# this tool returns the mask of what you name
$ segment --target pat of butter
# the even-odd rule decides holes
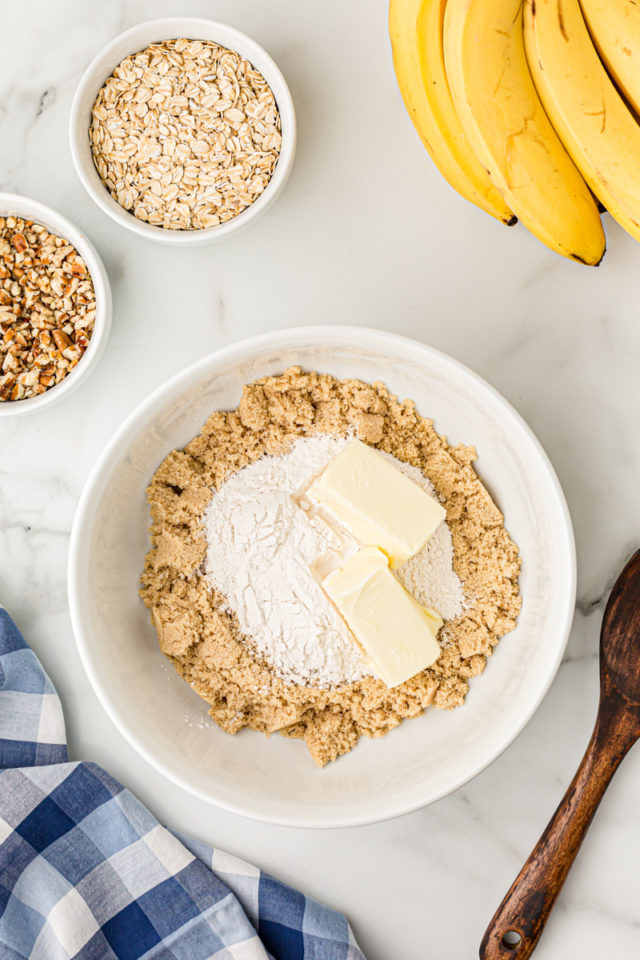
[[[306,492],[308,499],[326,509],[364,544],[378,547],[388,555],[392,567],[399,566],[420,550],[447,514],[445,509],[414,482],[403,474],[378,451],[358,440],[353,440],[328,465]]]
[[[324,589],[343,617],[358,643],[371,660],[377,673],[388,687],[395,687],[431,665],[439,657],[440,649],[436,637],[443,621],[438,615],[421,606],[405,589],[389,568],[387,557],[376,547],[364,547],[341,567],[328,575],[322,582]]]

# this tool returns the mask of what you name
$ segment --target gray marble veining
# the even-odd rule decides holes
[[[108,349],[96,373],[66,401],[38,416],[0,423],[0,595],[47,667],[63,696],[73,755],[96,758],[122,779],[165,820],[246,857],[348,912],[369,959],[474,956],[485,925],[558,801],[586,744],[597,705],[597,637],[606,594],[625,558],[640,543],[639,322],[640,247],[607,218],[608,254],[596,271],[554,257],[521,228],[505,229],[458,198],[435,172],[402,107],[392,71],[386,28],[386,3],[327,1],[322,10],[290,0],[191,1],[189,13],[217,17],[249,32],[273,54],[290,83],[300,121],[300,149],[290,184],[272,211],[239,237],[217,247],[171,251],[126,234],[94,207],[74,175],[67,143],[67,117],[75,84],[90,57],[117,32],[143,19],[185,11],[167,0],[123,0],[99,8],[76,0],[3,4],[0,67],[0,189],[25,193],[61,210],[88,232],[106,262],[114,290],[114,328]],[[164,379],[207,352],[247,335],[291,325],[345,322],[385,328],[423,340],[467,363],[501,390],[531,424],[558,470],[574,521],[578,545],[579,595],[572,636],[556,681],[533,720],[510,749],[475,781],[432,807],[384,824],[336,833],[298,832],[239,820],[186,795],[141,761],[107,719],[86,681],[76,654],[67,612],[65,571],[68,536],[79,491],[105,442],[132,407]],[[636,872],[640,843],[636,800],[640,786],[640,754],[631,753],[607,796],[537,952],[539,960],[637,956],[640,952]]]

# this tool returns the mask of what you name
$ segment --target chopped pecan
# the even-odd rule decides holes
[[[81,358],[93,332],[95,319],[95,293],[91,277],[82,258],[68,241],[49,233],[44,226],[15,217],[0,217],[0,401],[22,400],[40,394],[62,380]]]

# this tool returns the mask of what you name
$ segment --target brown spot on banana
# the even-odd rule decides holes
[[[562,8],[562,0],[558,0],[558,7],[557,11],[558,17],[559,28],[564,40],[569,43],[569,37],[566,30]]]

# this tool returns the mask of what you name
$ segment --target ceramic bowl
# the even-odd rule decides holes
[[[233,345],[200,360],[157,390],[132,413],[105,450],[84,489],[74,521],[69,560],[69,595],[73,625],[81,658],[98,697],[121,732],[146,760],[188,791],[230,811],[273,823],[302,827],[334,827],[361,824],[400,815],[441,798],[480,772],[510,744],[537,709],[559,666],[571,624],[575,599],[575,552],[571,523],[560,485],[541,446],[523,420],[493,388],[455,360],[420,343],[379,331],[352,327],[324,326],[281,331]],[[161,653],[145,607],[137,596],[138,578],[149,543],[145,486],[164,456],[196,435],[211,411],[236,407],[244,382],[281,371],[291,365],[367,381],[383,380],[400,397],[414,399],[420,412],[452,441],[477,445],[477,470],[506,518],[507,528],[521,549],[523,607],[516,629],[499,643],[483,675],[473,680],[466,704],[452,712],[428,710],[424,716],[407,721],[382,740],[362,739],[354,751],[322,770],[315,767],[301,741],[243,731],[232,738],[209,721],[206,704],[181,680]]]
[[[101,209],[118,223],[142,237],[169,245],[192,246],[219,241],[249,224],[268,209],[283,189],[292,167],[296,143],[296,122],[292,98],[285,80],[276,64],[263,48],[250,38],[232,27],[206,19],[183,17],[172,17],[145,22],[130,29],[113,39],[89,64],[77,87],[70,115],[70,147],[76,171],[88,193]],[[97,96],[105,81],[124,58],[143,49],[151,43],[180,37],[211,41],[236,51],[248,60],[261,72],[273,91],[281,115],[282,139],[281,152],[271,180],[257,200],[237,216],[215,227],[188,231],[167,229],[144,222],[123,208],[111,195],[100,178],[93,161],[89,138],[91,111]]]
[[[82,231],[58,212],[39,202],[20,195],[0,193],[0,217],[14,216],[42,224],[51,232],[69,240],[86,262],[94,284],[96,303],[96,315],[93,333],[86,350],[76,366],[61,382],[36,397],[15,401],[0,402],[0,418],[32,413],[58,402],[78,386],[96,366],[106,345],[111,328],[112,310],[111,288],[104,265],[93,245]]]

